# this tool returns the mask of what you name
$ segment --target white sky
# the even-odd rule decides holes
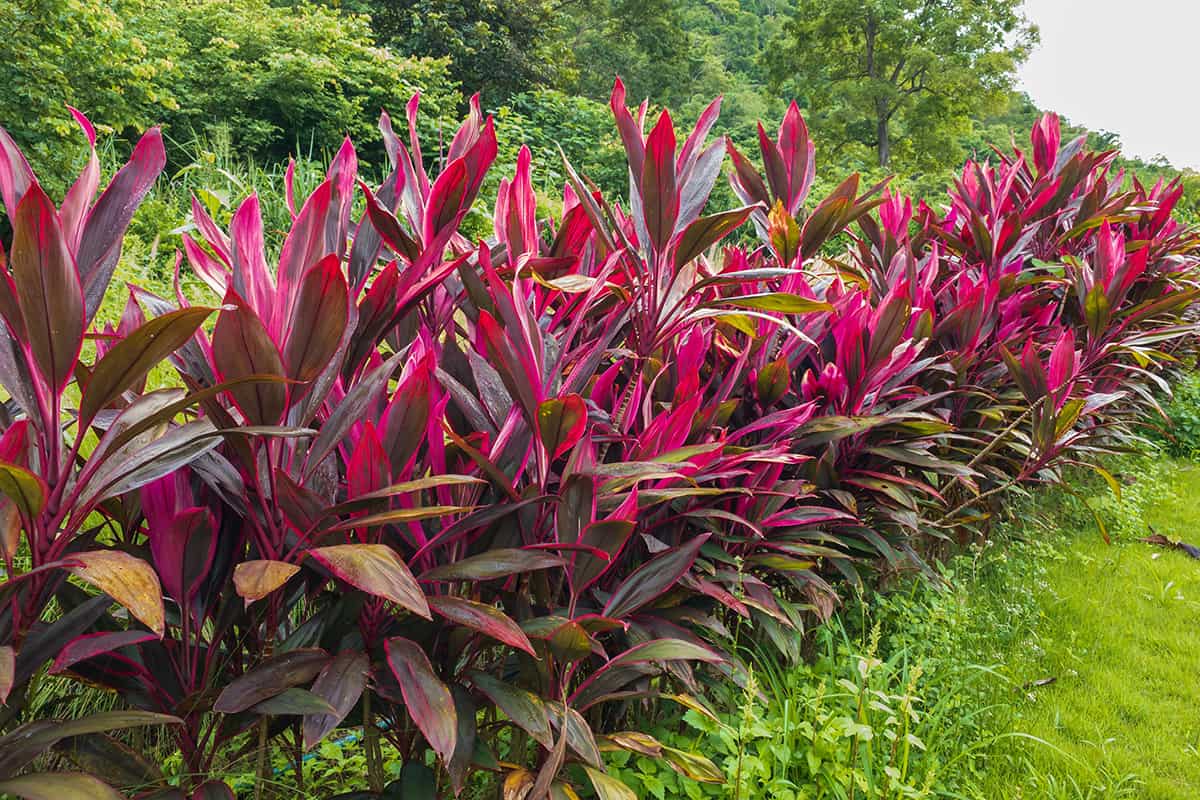
[[[1057,111],[1092,130],[1106,130],[1118,133],[1126,153],[1148,158],[1163,154],[1176,166],[1200,168],[1200,77],[1196,69],[1200,52],[1200,0],[1025,0],[1025,16],[1041,30],[1041,42],[1020,72],[1021,85],[1040,107]]]

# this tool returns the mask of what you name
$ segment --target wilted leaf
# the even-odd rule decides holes
[[[663,745],[662,751],[663,757],[672,768],[677,772],[692,780],[709,783],[724,784],[726,779],[724,773],[710,760],[702,755],[687,752]]]
[[[233,581],[237,594],[243,598],[247,606],[257,600],[264,598],[280,587],[299,571],[299,566],[284,562],[268,560],[253,560],[240,563],[234,568]]]
[[[597,769],[586,766],[584,768],[596,791],[599,800],[638,800],[637,796],[630,788],[620,781]]]
[[[6,702],[15,682],[15,653],[11,645],[0,646],[0,704]]]

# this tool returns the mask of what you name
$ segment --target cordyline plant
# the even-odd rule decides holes
[[[794,103],[774,136],[760,127],[758,160],[711,136],[719,100],[683,135],[668,113],[628,108],[619,80],[610,101],[630,170],[626,202],[606,197],[569,166],[558,217],[539,220],[528,149],[498,187],[492,237],[472,242],[459,230],[496,155],[495,130],[477,103],[443,152],[427,157],[416,134],[417,97],[409,104],[404,135],[380,118],[391,171],[378,189],[364,183],[348,140],[307,199],[286,193],[294,222],[275,253],[253,194],[220,223],[196,204],[176,269],[193,271],[220,300],[210,305],[132,286],[118,325],[94,326],[132,214],[164,164],[158,132],[150,131],[98,199],[95,154],[60,206],[51,202],[7,134],[0,135],[0,192],[12,225],[0,289],[0,382],[7,392],[0,443],[0,545],[5,571],[0,603],[0,791],[27,797],[232,798],[218,773],[235,758],[256,758],[259,796],[270,783],[268,749],[284,747],[302,780],[302,755],[340,726],[361,728],[369,764],[362,796],[396,796],[383,775],[383,739],[402,755],[404,798],[458,796],[471,781],[493,780],[509,798],[633,797],[605,771],[604,751],[622,749],[658,759],[695,781],[724,780],[704,756],[667,747],[635,729],[646,703],[671,702],[702,712],[700,679],[743,680],[734,629],[797,657],[804,626],[831,613],[840,581],[859,582],[881,569],[917,568],[938,541],[982,531],[1003,491],[1058,479],[1061,468],[1123,445],[1153,401],[1165,368],[1195,341],[1182,312],[1197,298],[1197,238],[1172,219],[1178,185],[1145,186],[1108,171],[1114,155],[1061,144],[1055,117],[1035,128],[1031,150],[964,167],[944,214],[853,176],[811,205],[816,150]],[[28,718],[29,687],[47,670],[114,691],[119,710],[68,721]],[[160,724],[186,768],[175,787],[117,729]],[[727,163],[739,208],[710,211],[708,198]],[[178,376],[169,388],[148,389],[146,373],[166,361]],[[78,771],[38,774],[51,750]]]

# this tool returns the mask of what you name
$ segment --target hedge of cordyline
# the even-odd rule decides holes
[[[809,203],[815,150],[795,105],[753,158],[711,134],[719,102],[683,138],[668,115],[627,109],[619,82],[611,103],[631,171],[627,203],[604,197],[571,169],[558,219],[538,220],[527,150],[497,192],[492,238],[470,242],[458,230],[497,151],[493,125],[477,107],[436,159],[416,140],[416,97],[402,135],[380,120],[393,171],[380,188],[363,183],[348,140],[311,196],[287,199],[295,219],[277,255],[266,251],[257,197],[248,196],[224,226],[196,207],[178,270],[192,270],[222,299],[213,308],[131,287],[119,326],[95,326],[132,213],[164,165],[160,135],[150,130],[98,200],[95,158],[56,206],[7,136],[0,133],[0,194],[13,224],[0,291],[0,382],[6,390],[0,453],[5,581],[0,586],[0,791],[32,798],[139,796],[209,798],[233,796],[209,776],[230,758],[280,745],[299,755],[342,725],[363,728],[373,791],[383,790],[381,737],[406,756],[404,798],[454,796],[480,771],[492,773],[511,798],[631,797],[603,770],[604,749],[632,748],[699,780],[721,779],[709,762],[636,733],[636,711],[651,699],[695,706],[698,669],[735,681],[744,673],[725,645],[734,622],[794,657],[803,626],[830,613],[838,585],[921,564],[938,542],[981,531],[1008,489],[1055,479],[1062,467],[1126,442],[1173,361],[1194,342],[1182,312],[1197,298],[1197,237],[1171,219],[1178,186],[1143,187],[1107,170],[1114,156],[1061,143],[1053,116],[1036,128],[1030,149],[966,165],[943,212],[849,178],[824,200]],[[112,690],[120,708],[71,722],[25,718],[30,683],[46,670]],[[163,725],[192,777],[173,789],[119,729]],[[706,209],[708,195],[726,168],[741,208]],[[179,377],[173,388],[148,389],[147,371],[167,361]],[[30,774],[69,761],[79,771]]]

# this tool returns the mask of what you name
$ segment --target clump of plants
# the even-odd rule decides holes
[[[619,81],[610,102],[630,175],[627,198],[607,197],[568,164],[559,217],[539,219],[529,150],[499,183],[488,235],[469,240],[462,225],[497,154],[496,130],[477,104],[444,149],[420,141],[416,96],[398,133],[386,113],[379,124],[391,168],[380,186],[364,183],[349,140],[306,198],[285,178],[290,227],[276,252],[254,193],[220,224],[196,201],[169,295],[110,285],[130,218],[164,166],[161,136],[152,130],[100,195],[95,155],[61,202],[48,197],[12,140],[0,133],[0,194],[13,225],[0,286],[0,384],[7,390],[0,447],[4,581],[0,590],[0,793],[118,798],[117,788],[168,798],[232,797],[214,775],[230,761],[253,761],[256,797],[270,792],[273,750],[295,763],[339,728],[361,729],[367,793],[389,792],[383,745],[400,760],[404,798],[453,796],[489,780],[513,798],[632,797],[604,765],[602,750],[627,749],[701,782],[725,779],[705,756],[624,735],[649,703],[696,706],[700,675],[745,684],[748,672],[739,651],[721,646],[731,626],[795,659],[805,627],[830,615],[844,586],[923,566],[930,549],[981,534],[1006,491],[1045,481],[1120,441],[1151,400],[1155,371],[1193,341],[1182,312],[1197,298],[1197,238],[1171,218],[1179,186],[1125,187],[1108,154],[1061,142],[1052,116],[1035,129],[1031,149],[965,168],[943,213],[851,176],[825,198],[810,202],[816,152],[796,105],[751,157],[714,135],[719,100],[685,133],[667,113],[628,108]],[[116,710],[64,721],[25,715],[29,686],[47,672],[111,691]],[[158,726],[182,766],[169,783],[155,753],[135,750],[144,726]],[[725,169],[739,207],[709,209],[709,197]],[[96,325],[97,308],[114,291],[125,299],[118,323]],[[221,301],[197,306],[182,288],[189,271]],[[166,363],[175,376],[165,388],[147,388],[146,374]]]

